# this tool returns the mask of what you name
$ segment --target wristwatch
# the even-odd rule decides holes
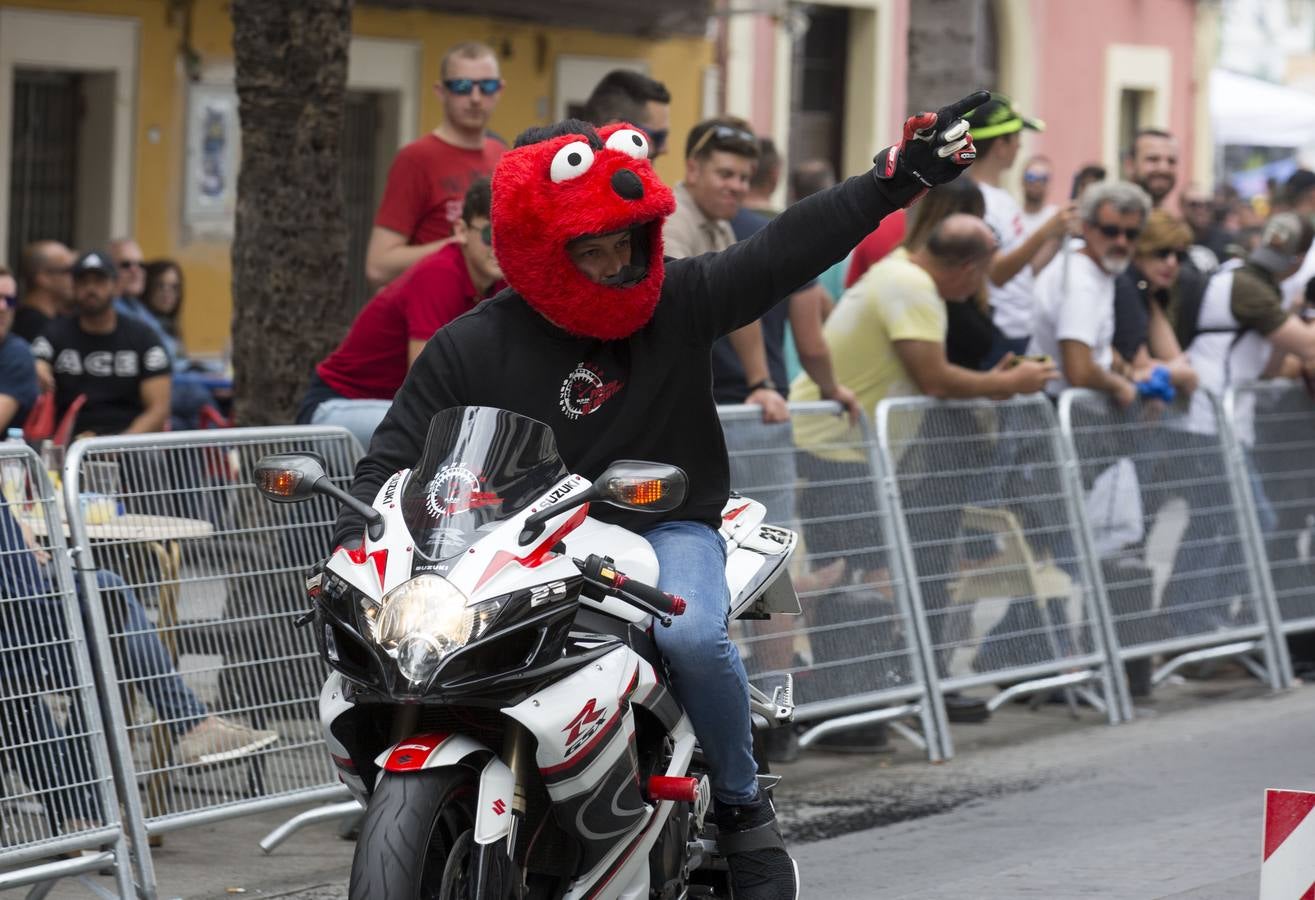
[[[768,389],[780,392],[779,388],[769,376],[749,386],[747,391],[751,394],[756,391],[762,389]]]

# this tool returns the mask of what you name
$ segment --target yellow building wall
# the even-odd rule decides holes
[[[167,0],[6,0],[0,5],[134,18],[140,27],[134,171],[134,232],[147,258],[172,257],[182,265],[187,285],[182,331],[192,354],[218,354],[228,345],[232,309],[229,243],[215,240],[182,240],[182,190],[185,147],[186,75],[179,51],[182,39],[181,16],[171,16]],[[421,104],[415,134],[434,128],[442,118],[441,103],[432,90],[442,55],[449,47],[463,40],[483,40],[499,51],[502,74],[507,84],[490,126],[508,140],[528,126],[547,123],[552,107],[554,71],[559,54],[645,59],[654,78],[665,83],[672,95],[670,152],[658,162],[658,173],[673,185],[683,175],[683,137],[700,117],[703,73],[714,55],[710,43],[700,38],[641,39],[582,30],[542,27],[529,23],[419,11],[356,6],[352,32],[363,37],[407,39],[422,45]],[[194,0],[191,41],[203,67],[232,63],[232,25],[226,0]]]

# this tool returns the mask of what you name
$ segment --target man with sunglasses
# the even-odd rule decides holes
[[[16,281],[8,268],[0,263],[0,431],[12,427],[21,427],[38,394],[35,365],[29,342],[10,332],[17,305]]]
[[[481,177],[466,191],[454,241],[426,257],[375,295],[360,312],[339,347],[317,366],[296,418],[299,424],[339,424],[353,432],[363,448],[368,447],[373,433],[410,368],[432,334],[502,288],[502,274],[492,250],[489,179]]]
[[[465,42],[452,47],[443,58],[435,92],[443,104],[444,120],[435,130],[402,148],[392,163],[366,253],[366,277],[376,289],[388,283],[411,266],[452,241],[466,190],[476,178],[488,177],[506,149],[504,143],[488,134],[488,124],[504,87],[494,49],[480,42]]]
[[[1030,234],[1042,226],[1054,215],[1058,208],[1055,204],[1046,202],[1048,192],[1052,179],[1053,166],[1049,158],[1042,155],[1035,155],[1025,163],[1022,175],[1022,191],[1024,200],[1021,215],[1025,233]]]
[[[708,119],[695,125],[686,139],[686,170],[684,180],[673,189],[677,207],[664,223],[663,236],[666,254],[677,259],[725,250],[737,241],[731,222],[744,204],[759,158],[759,141],[742,119]],[[788,422],[789,415],[783,392],[787,386],[776,383],[769,366],[760,320],[755,320],[730,333],[713,347],[714,372],[742,370],[745,389],[742,403],[761,406],[764,423]]]
[[[146,321],[151,317],[142,301],[145,290],[145,263],[143,253],[138,243],[130,237],[112,240],[109,245],[109,251],[117,272],[115,288],[116,294],[115,305],[119,312]]]
[[[610,72],[597,84],[586,102],[584,120],[597,127],[619,122],[625,122],[640,128],[648,138],[650,160],[666,153],[669,130],[671,97],[665,85],[641,73],[625,69],[618,69]]]
[[[1054,259],[1038,277],[1035,287],[1036,304],[1028,355],[1046,355],[1057,362],[1061,375],[1046,386],[1053,398],[1069,386],[1084,387],[1110,394],[1123,407],[1129,406],[1137,397],[1137,387],[1131,380],[1113,371],[1114,304],[1116,279],[1131,262],[1133,249],[1151,208],[1151,199],[1139,186],[1126,182],[1106,182],[1087,188],[1079,202],[1083,247]]]
[[[62,243],[52,240],[41,240],[28,243],[22,250],[21,267],[24,289],[12,326],[12,332],[30,342],[34,341],[57,316],[71,314],[73,305],[73,284],[71,268],[76,257],[73,251]]]

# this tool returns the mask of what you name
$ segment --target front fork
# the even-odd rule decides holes
[[[511,808],[499,813],[496,802],[487,808],[486,793],[481,789],[476,820],[476,845],[471,861],[472,897],[525,897],[527,892],[526,873],[515,862],[518,833],[527,813],[526,788],[534,765],[532,736],[524,726],[514,720],[508,720],[501,757],[490,760],[481,776],[481,785],[490,780],[512,779]],[[505,833],[492,840],[480,840],[481,832],[490,833],[494,827]],[[495,821],[503,815],[512,816],[507,826]],[[481,829],[481,819],[487,824]]]

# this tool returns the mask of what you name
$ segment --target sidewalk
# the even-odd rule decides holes
[[[1027,790],[1036,773],[1030,765],[1011,765],[1009,747],[1087,731],[1094,735],[1107,727],[1103,716],[1086,707],[1075,722],[1064,705],[1043,705],[1034,710],[1022,704],[1008,704],[982,725],[954,725],[955,759],[943,766],[930,766],[921,752],[895,737],[888,753],[861,755],[809,751],[796,763],[775,767],[784,780],[776,795],[788,836],[795,843],[810,842],[948,811],[986,794]],[[295,897],[299,900],[344,900],[354,844],[337,837],[335,823],[314,825],[296,834],[267,857],[257,844],[269,831],[306,806],[168,833],[153,854],[161,898]],[[1266,687],[1227,665],[1211,680],[1178,682],[1159,687],[1153,700],[1141,708],[1142,728],[1173,729],[1173,714],[1196,709],[1227,717],[1231,706],[1267,695]],[[875,807],[871,797],[855,796],[854,781],[882,769],[881,803]],[[61,881],[49,897],[71,900],[92,895],[74,879]],[[112,891],[112,879],[87,876]]]

